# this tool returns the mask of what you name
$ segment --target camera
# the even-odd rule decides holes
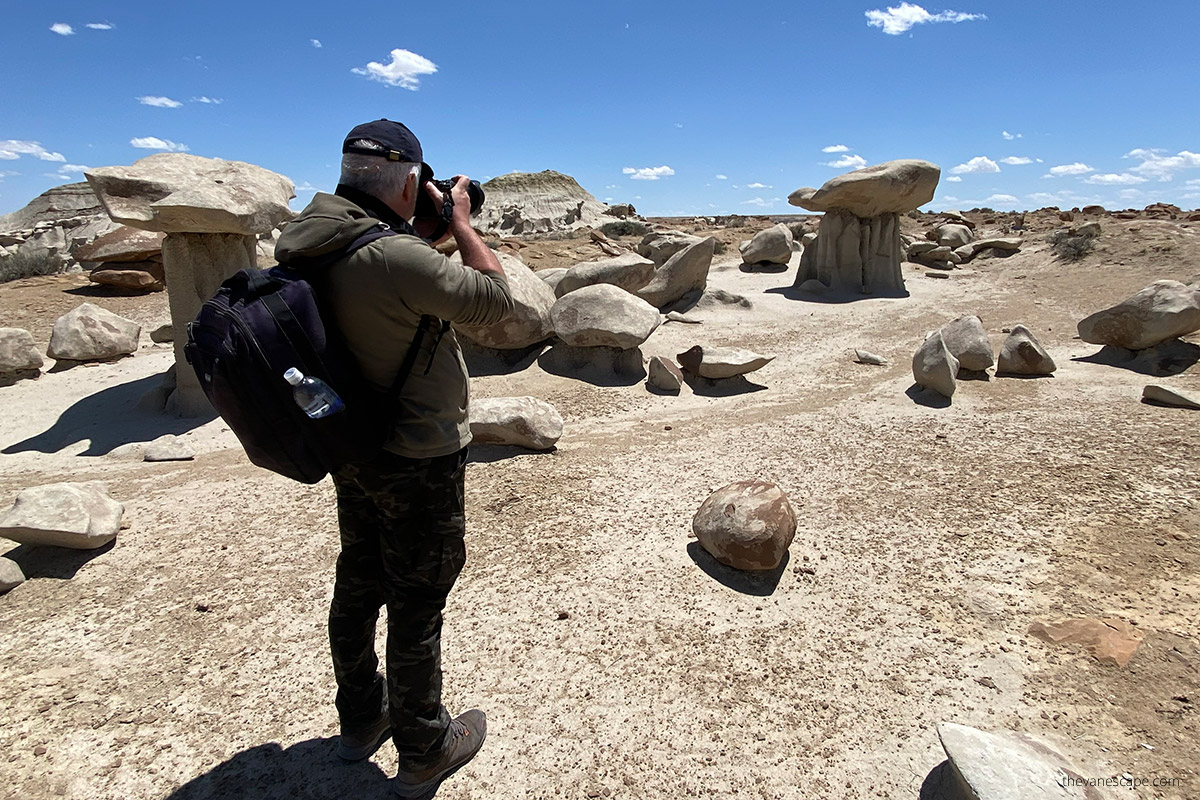
[[[424,219],[434,220],[441,219],[448,223],[453,203],[451,196],[451,190],[456,182],[452,179],[445,180],[432,180],[433,185],[444,195],[444,208],[437,208],[435,203],[423,186],[418,194],[414,217],[419,220]],[[484,193],[478,180],[470,180],[467,188],[470,204],[470,213],[474,216],[480,209],[484,201]]]

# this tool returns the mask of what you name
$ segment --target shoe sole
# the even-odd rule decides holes
[[[391,736],[390,724],[379,736],[373,743],[356,749],[346,747],[340,740],[337,749],[337,756],[344,761],[353,763],[367,759],[375,753]]]
[[[421,784],[401,786],[395,783],[393,785],[393,795],[404,800],[431,800],[436,794],[442,783],[472,760],[468,759],[435,779]]]

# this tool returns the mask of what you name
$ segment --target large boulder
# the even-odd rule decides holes
[[[248,235],[267,233],[292,215],[287,203],[294,195],[294,184],[283,176],[249,163],[206,158],[182,153],[160,153],[141,159],[130,166],[103,167],[85,172],[85,176],[113,221],[142,230],[187,233],[236,233]]]
[[[692,520],[693,530],[701,546],[719,562],[741,570],[771,570],[777,568],[794,538],[796,527],[795,514],[786,496],[776,484],[760,481],[738,481],[714,491],[702,504]]]
[[[937,226],[932,233],[935,240],[942,246],[946,246],[954,249],[970,243],[973,239],[972,229],[964,224],[946,223]]]
[[[110,497],[104,483],[92,481],[79,483],[57,483],[28,488],[18,494],[13,506],[0,517],[0,536],[27,545],[47,545],[79,549],[93,549],[104,546],[115,538],[121,526],[123,506]]]
[[[792,255],[794,238],[791,231],[786,224],[780,223],[757,233],[748,241],[742,243],[739,247],[743,262],[747,264],[769,263],[787,265]]]
[[[1159,280],[1113,307],[1094,313],[1078,323],[1078,334],[1083,341],[1095,344],[1115,346],[1131,350],[1141,350],[1180,336],[1200,330],[1200,289],[1172,280]]]
[[[997,374],[1033,376],[1049,375],[1055,372],[1056,364],[1029,329],[1022,325],[1015,325],[1002,346],[997,366]]]
[[[637,253],[651,260],[659,268],[679,251],[703,241],[702,237],[673,230],[651,231],[645,235],[637,246]]]
[[[584,287],[564,295],[556,301],[550,312],[555,334],[567,344],[576,347],[603,346],[624,349],[639,347],[661,323],[661,317],[657,309],[638,297],[614,285],[604,283]]]
[[[32,376],[39,371],[43,364],[43,359],[36,347],[32,335],[26,330],[15,328],[0,328],[0,378]]]
[[[708,274],[715,250],[716,240],[710,237],[701,240],[678,251],[656,270],[649,283],[637,291],[637,295],[659,309],[677,300],[692,290],[703,290],[707,285]]]
[[[892,161],[859,169],[830,179],[820,189],[802,188],[789,195],[788,203],[812,211],[825,212],[834,209],[844,209],[863,219],[894,213],[907,213],[931,201],[940,178],[940,169],[937,165],[921,160],[904,159]]]
[[[958,318],[943,326],[940,330],[944,342],[948,350],[959,362],[960,369],[972,371],[983,371],[993,366],[995,362],[988,336],[979,317],[971,315]]]
[[[53,327],[47,355],[52,359],[62,361],[103,361],[134,353],[137,349],[141,328],[139,324],[89,303],[84,303],[57,319]]]
[[[959,362],[946,346],[941,331],[935,331],[928,336],[914,355],[912,363],[912,370],[915,382],[921,386],[937,392],[948,398],[952,397],[956,388],[956,378],[959,368]]]
[[[502,253],[496,253],[505,271],[514,303],[513,313],[499,322],[489,326],[470,326],[455,324],[456,331],[477,344],[492,348],[504,350],[525,348],[546,340],[553,335],[554,329],[550,313],[556,299],[554,291],[518,258]]]
[[[72,255],[78,262],[141,262],[161,254],[163,240],[165,233],[158,231],[149,231],[125,226],[121,226],[114,230],[98,237],[92,241],[73,250]]]
[[[536,450],[551,449],[563,434],[563,418],[551,404],[531,396],[511,397],[472,399],[470,406],[470,427],[473,439],[477,443],[514,445]]]
[[[697,345],[684,352],[677,355],[678,363],[691,374],[711,380],[717,380],[744,375],[757,370],[774,360],[774,356],[766,356],[739,348],[725,347],[708,347]]]
[[[508,236],[534,234],[575,229],[586,226],[597,227],[612,218],[605,216],[607,207],[579,185],[573,177],[549,170],[538,173],[511,173],[493,178],[482,185],[487,200],[473,223],[482,230]]]
[[[615,257],[581,263],[569,268],[557,282],[555,293],[559,297],[584,287],[600,284],[611,284],[629,292],[635,292],[649,282],[655,271],[655,262],[635,253],[626,253]]]

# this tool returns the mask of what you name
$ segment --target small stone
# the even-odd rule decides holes
[[[150,334],[151,341],[155,343],[171,343],[174,339],[173,325],[169,322],[160,325],[153,330]]]
[[[1143,634],[1127,622],[1112,618],[1076,618],[1057,623],[1034,622],[1029,629],[1030,634],[1046,642],[1054,644],[1069,643],[1081,645],[1102,664],[1124,667],[1132,659],[1143,639]]]
[[[740,481],[729,484],[714,492],[705,500],[693,519],[693,530],[702,547],[721,563],[738,569],[759,571],[776,569],[794,538],[796,527],[795,514],[785,495],[776,484],[762,481]]]
[[[928,278],[943,279],[949,279],[950,275],[944,272],[927,272],[923,275]]]
[[[1172,389],[1157,385],[1148,385],[1143,388],[1142,401],[1147,402],[1182,408],[1195,409],[1200,409],[1200,400],[1189,396]]]
[[[557,620],[565,620],[569,619],[570,615],[568,611],[559,611],[557,614]]]
[[[774,356],[765,356],[743,349],[724,347],[704,347],[697,345],[676,356],[678,363],[692,374],[711,379],[728,378],[749,373],[759,369],[774,360]]]
[[[47,752],[47,747],[44,745],[38,745],[34,747],[33,752],[35,756],[44,756]]]
[[[857,362],[862,364],[880,366],[886,366],[889,362],[882,356],[863,350],[856,349],[855,352]]]
[[[8,592],[17,586],[25,582],[26,578],[20,566],[14,561],[8,558],[0,557],[0,593]]]
[[[148,444],[144,452],[143,459],[148,462],[179,461],[192,460],[196,456],[193,448],[177,436],[168,434],[159,437]]]
[[[668,393],[677,393],[681,390],[684,379],[681,370],[672,362],[660,356],[654,356],[649,359],[647,384],[651,387]]]
[[[470,406],[470,428],[474,440],[479,443],[515,445],[535,450],[548,450],[554,446],[563,433],[563,419],[554,406],[542,400],[528,396],[518,397],[484,398],[473,400]]]
[[[1002,346],[997,364],[997,374],[1036,376],[1051,375],[1056,369],[1056,364],[1029,329],[1022,325],[1015,325]]]
[[[702,324],[702,320],[696,319],[678,311],[672,311],[665,314],[666,321],[671,321],[689,324]]]

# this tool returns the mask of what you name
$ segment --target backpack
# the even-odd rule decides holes
[[[419,354],[424,335],[449,326],[434,317],[424,315],[391,388],[385,394],[370,387],[337,329],[323,321],[334,319],[310,281],[330,265],[376,239],[397,233],[382,222],[341,250],[303,263],[302,267],[278,266],[268,270],[244,269],[228,278],[188,326],[184,353],[209,401],[235,434],[253,463],[303,483],[314,484],[344,464],[369,459],[380,451],[391,430],[396,399]],[[326,382],[345,402],[345,410],[317,419],[310,419],[293,399],[293,388],[282,376],[290,366]]]

